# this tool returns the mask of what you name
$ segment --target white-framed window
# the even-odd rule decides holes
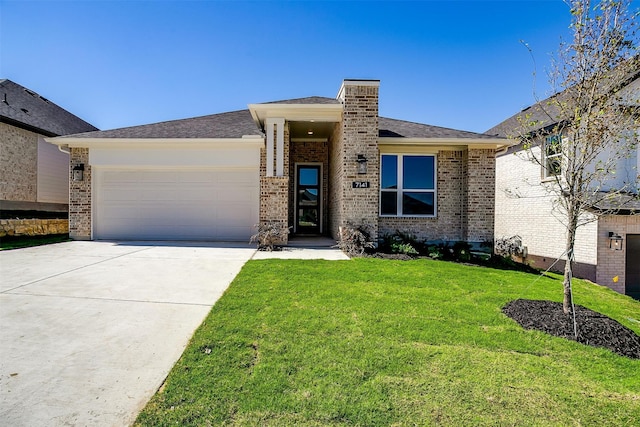
[[[543,178],[550,178],[556,176],[561,175],[562,171],[562,145],[561,147],[562,140],[561,135],[550,135],[545,138],[543,149]]]
[[[408,154],[382,154],[381,159],[380,192],[380,216],[389,216],[435,217],[437,211],[436,207],[437,193],[436,184],[437,180],[436,161],[436,155]]]

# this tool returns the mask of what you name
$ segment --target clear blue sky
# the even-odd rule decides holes
[[[103,130],[242,109],[248,104],[308,96],[335,96],[344,78],[380,79],[380,116],[482,132],[533,102],[533,60],[520,40],[527,42],[533,51],[538,67],[537,88],[540,96],[550,95],[545,70],[562,37],[568,37],[569,9],[561,0],[535,1],[325,1],[22,1],[0,0],[0,78],[7,78],[33,90]]]

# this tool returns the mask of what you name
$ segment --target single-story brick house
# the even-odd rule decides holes
[[[348,223],[369,226],[374,238],[400,230],[411,230],[421,238],[476,242],[493,241],[494,222],[495,154],[510,144],[505,138],[380,117],[378,113],[379,80],[344,80],[336,98],[312,97],[250,105],[244,110],[119,129],[86,133],[49,139],[53,143],[69,148],[71,155],[71,169],[83,168],[83,178],[70,182],[70,236],[76,239],[248,240],[258,223],[278,223],[291,228],[292,234],[338,236],[340,227]]]

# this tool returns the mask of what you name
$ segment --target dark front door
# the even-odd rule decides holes
[[[634,298],[640,300],[640,235],[632,235],[626,234],[626,263],[625,286],[625,294]]]
[[[321,190],[320,166],[310,165],[298,165],[296,168],[296,223],[295,232],[299,234],[320,234]]]

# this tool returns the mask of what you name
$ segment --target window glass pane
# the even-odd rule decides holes
[[[299,185],[318,185],[318,168],[313,168],[299,167]]]
[[[393,155],[382,155],[382,166],[381,189],[394,189],[398,188],[397,181],[397,156]]]
[[[549,156],[561,153],[561,137],[558,135],[547,136],[545,143],[546,156]]]
[[[434,193],[410,192],[403,192],[402,203],[403,203],[402,207],[403,215],[434,215]]]
[[[397,192],[391,191],[385,191],[381,193],[381,215],[397,215]]]
[[[434,189],[434,156],[403,156],[403,189]]]
[[[561,171],[561,160],[560,156],[555,155],[557,156],[549,157],[547,159],[546,176],[551,176],[560,175]]]
[[[298,204],[301,206],[316,206],[318,201],[318,189],[306,189],[298,191]]]

